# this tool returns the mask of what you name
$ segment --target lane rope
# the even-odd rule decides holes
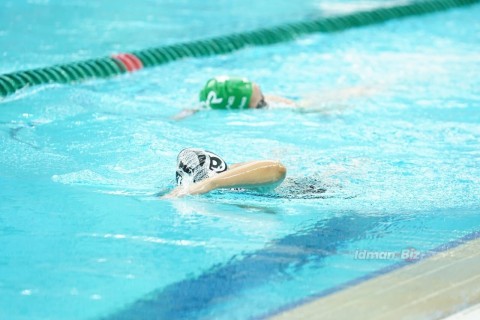
[[[321,32],[326,33],[337,32],[357,27],[381,23],[394,19],[425,14],[478,3],[480,0],[427,0],[399,6],[378,9],[353,13],[348,15],[283,24],[278,26],[206,39],[158,47],[126,53],[121,53],[106,57],[75,62],[16,72],[0,75],[0,97],[5,97],[27,87],[55,83],[72,83],[95,78],[106,78],[129,72],[134,72],[147,67],[152,67],[186,58],[196,58],[230,53],[249,46],[264,46],[293,40],[304,35]]]

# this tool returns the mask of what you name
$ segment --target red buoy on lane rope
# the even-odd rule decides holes
[[[143,64],[139,58],[132,54],[128,53],[120,53],[122,54],[118,54],[111,56],[115,59],[122,63],[125,67],[128,72],[132,72],[143,68]]]

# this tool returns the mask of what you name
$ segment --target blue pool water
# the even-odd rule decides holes
[[[117,319],[148,318],[244,319],[261,317],[315,295],[320,295],[404,261],[400,258],[359,260],[358,252],[400,252],[411,249],[423,256],[440,246],[479,230],[480,134],[479,92],[480,6],[470,7],[327,35],[321,34],[274,46],[249,48],[232,54],[202,59],[188,59],[125,76],[67,86],[55,85],[32,88],[0,101],[0,303],[0,319]],[[305,0],[296,6],[267,4],[242,20],[222,1],[223,19],[196,22],[189,17],[209,18],[212,14],[186,1],[147,1],[130,11],[121,0],[115,13],[97,3],[41,1],[2,2],[0,24],[1,72],[5,72],[185,40],[322,15],[326,3]],[[287,166],[289,180],[313,179],[328,192],[321,196],[296,190],[293,182],[286,182],[275,195],[245,194],[225,191],[173,201],[160,200],[154,195],[173,186],[176,154],[186,146],[204,147],[222,155],[230,163],[263,158],[279,159]],[[260,83],[265,92],[310,101],[307,110],[273,109],[238,112],[202,112],[179,123],[169,118],[180,110],[195,105],[198,89],[208,77],[219,74],[244,75]],[[335,1],[336,8],[351,9],[349,1]],[[152,3],[159,12],[148,21]],[[126,28],[128,36],[119,36],[115,28]],[[74,6],[77,10],[60,15],[64,7]],[[58,18],[59,29],[47,23]],[[245,11],[246,1],[234,4]],[[122,23],[131,12],[131,24]],[[28,44],[43,50],[28,51]],[[101,27],[109,32],[96,35]],[[146,29],[144,38],[135,34]],[[28,21],[40,21],[37,28]],[[12,28],[17,20],[25,23]]]

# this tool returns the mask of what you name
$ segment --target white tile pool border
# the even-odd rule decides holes
[[[444,320],[476,320],[480,319],[480,304],[478,304],[467,309],[463,310],[448,317],[443,319]]]

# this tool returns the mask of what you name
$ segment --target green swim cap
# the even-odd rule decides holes
[[[199,98],[202,105],[208,108],[217,109],[241,109],[248,108],[252,93],[253,87],[252,82],[244,78],[238,78],[224,76],[220,77],[216,77],[208,80],[203,89],[200,91]]]

